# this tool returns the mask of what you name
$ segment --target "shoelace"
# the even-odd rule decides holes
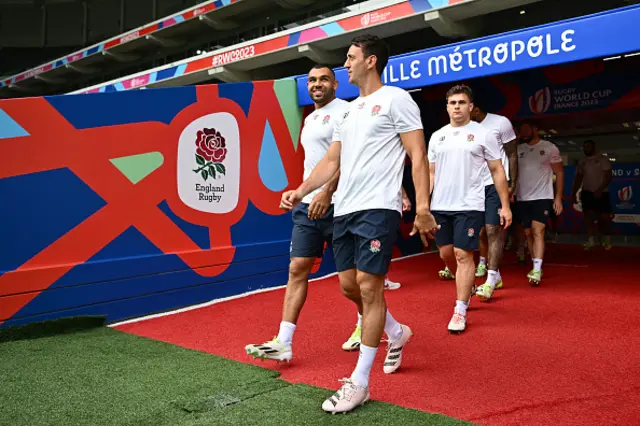
[[[355,393],[357,389],[357,385],[349,378],[338,379],[338,381],[344,384],[341,387],[333,396],[338,400],[343,399],[350,400]]]

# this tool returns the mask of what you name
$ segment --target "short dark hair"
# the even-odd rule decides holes
[[[584,141],[583,145],[591,144],[592,145],[595,147],[596,144],[595,143],[593,140],[589,139],[589,140]]]
[[[474,103],[474,101],[473,92],[471,88],[465,85],[456,85],[448,90],[446,94],[446,100],[448,101],[449,98],[454,95],[459,94],[466,94],[469,99],[470,103]]]
[[[318,64],[314,64],[311,69],[322,69],[326,68],[330,70],[330,73],[334,79],[336,78],[335,73],[331,66],[325,63],[316,63]]]
[[[368,56],[376,56],[377,60],[376,65],[376,69],[379,75],[381,76],[388,62],[390,53],[388,44],[384,40],[374,35],[366,34],[353,38],[351,45],[361,48],[366,59]]]

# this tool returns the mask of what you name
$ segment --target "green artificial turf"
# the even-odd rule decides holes
[[[43,324],[45,332],[35,326],[0,331],[0,426],[74,425],[109,426],[124,425],[175,426],[232,425],[331,425],[336,424],[397,425],[457,425],[466,423],[440,415],[434,415],[379,402],[371,402],[349,414],[332,416],[323,412],[319,404],[334,391],[302,385],[292,385],[277,378],[277,372],[101,327],[96,319],[75,323],[69,321]],[[8,335],[20,340],[11,340]]]

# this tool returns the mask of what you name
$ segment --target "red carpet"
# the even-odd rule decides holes
[[[585,253],[578,247],[549,247],[542,287],[530,288],[525,276],[529,269],[517,266],[512,255],[507,257],[502,272],[506,288],[497,291],[491,303],[481,303],[474,297],[468,315],[468,329],[462,336],[449,335],[446,328],[452,312],[455,299],[454,284],[437,279],[441,263],[435,253],[393,262],[390,278],[403,284],[402,289],[386,292],[389,308],[398,320],[412,326],[415,336],[406,349],[401,370],[391,376],[382,374],[383,344],[372,373],[372,398],[421,410],[440,413],[482,424],[511,425],[578,425],[637,424],[640,401],[640,323],[636,311],[640,302],[640,280],[636,271],[640,250],[618,248],[608,252]],[[243,350],[246,343],[259,343],[277,334],[284,290],[278,290],[183,313],[121,326],[120,330],[250,363]],[[338,379],[349,375],[355,365],[358,353],[345,353],[339,348],[352,331],[356,320],[356,308],[340,294],[337,276],[313,283],[294,338],[294,361],[289,365],[278,366],[269,362],[257,363],[262,366],[281,370],[284,380],[335,389],[339,386]]]

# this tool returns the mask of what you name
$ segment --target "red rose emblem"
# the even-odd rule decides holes
[[[197,132],[197,137],[196,144],[197,148],[196,153],[202,157],[208,162],[220,163],[225,160],[227,151],[225,138],[219,132],[212,128],[210,129],[206,128]]]
[[[215,179],[219,174],[226,175],[226,167],[221,163],[225,160],[227,152],[226,141],[221,133],[212,128],[205,128],[197,132],[196,141],[196,152],[195,157],[198,168],[192,171],[195,173],[200,174],[205,181],[210,177]]]
[[[378,249],[381,247],[381,244],[379,240],[372,240],[371,242],[371,246]]]

